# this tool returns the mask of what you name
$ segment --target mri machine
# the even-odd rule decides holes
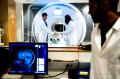
[[[65,23],[64,21],[65,15],[68,15],[66,14],[70,15],[75,24],[77,36],[77,45],[78,45],[82,42],[83,42],[84,39],[86,34],[86,22],[82,14],[76,7],[71,4],[67,3],[62,3],[58,2],[60,3],[52,3],[48,4],[44,7],[38,11],[38,12],[35,16],[33,20],[31,31],[32,36],[36,42],[41,42],[41,41],[37,39],[42,38],[42,36],[38,36],[38,34],[39,34],[43,35],[44,33],[40,31],[40,27],[42,26],[39,25],[41,20],[42,20],[42,16],[41,16],[43,12],[46,12],[48,14],[47,21],[47,22],[49,26],[48,28],[52,30],[53,31],[58,32],[60,33],[65,31],[66,30],[65,27]],[[51,46],[67,46],[66,43],[66,35],[62,35],[50,36],[49,34],[48,39],[49,39],[48,41],[48,45]],[[74,36],[73,37],[74,39]]]

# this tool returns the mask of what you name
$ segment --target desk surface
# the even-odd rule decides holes
[[[0,45],[0,48],[4,47],[5,48],[9,48],[9,46]]]
[[[48,48],[48,52],[84,52],[82,53],[86,52],[90,52],[90,50],[83,50],[76,48],[71,48],[67,47],[69,48],[64,47],[60,48],[62,47],[58,47],[54,48]]]
[[[90,52],[90,50],[84,50],[80,49],[77,47],[48,47],[48,52],[76,52],[76,53],[80,52],[81,53]],[[0,46],[0,48],[9,48],[9,46]]]
[[[48,48],[48,52],[90,52],[90,50],[84,50],[78,49],[66,48]]]

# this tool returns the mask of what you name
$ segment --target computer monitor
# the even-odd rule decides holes
[[[11,70],[10,68],[9,74],[17,74],[28,75],[32,74],[30,75],[43,75],[47,74],[48,70],[47,68],[48,66],[47,67],[48,63],[47,61],[48,57],[48,44],[46,43],[32,43],[20,42],[22,43],[18,42],[10,42],[9,44],[9,48],[12,58],[13,62],[12,63]]]

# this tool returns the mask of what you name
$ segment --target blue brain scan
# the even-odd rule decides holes
[[[19,51],[18,51],[16,55],[16,57],[13,63],[15,65],[16,69],[19,69],[25,71],[30,71],[31,69],[31,67],[35,60],[35,56],[32,50],[28,49],[23,49]]]
[[[11,55],[11,60],[12,60],[11,64],[12,64],[10,69],[9,74],[14,74],[29,75],[40,75],[47,74],[48,70],[47,68],[48,66],[47,62],[48,54],[48,43],[36,43],[28,42],[30,43],[26,42],[10,42],[9,46],[9,50]]]

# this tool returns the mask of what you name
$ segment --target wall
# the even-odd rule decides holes
[[[78,52],[80,53],[76,52],[49,52],[48,54],[48,58],[52,60],[56,60],[67,61],[79,60],[81,62],[90,62],[91,58],[91,52],[90,51],[88,52]]]
[[[15,6],[15,2],[12,0],[2,0],[0,4],[0,22],[3,24],[4,34],[2,38],[2,43],[3,41],[4,45],[9,45],[9,42],[13,42],[16,41],[16,17]]]
[[[8,0],[8,24],[9,22],[8,26],[8,30],[9,36],[8,35],[9,41],[10,42],[15,42],[16,40],[16,6],[14,1],[10,0]]]
[[[0,21],[3,25],[4,32],[4,36],[2,38],[2,43],[3,41],[6,45],[8,40],[9,40],[8,35],[8,6],[5,5],[8,5],[8,0],[2,0],[2,2],[0,4]],[[4,39],[6,40],[3,40]]]
[[[23,21],[23,15],[22,17],[23,11],[23,4],[21,3],[16,3],[16,32],[17,36],[16,34],[16,40],[19,41],[23,41],[23,35],[24,37],[23,33],[24,29],[22,28],[23,24],[22,26],[23,22],[22,19]]]

